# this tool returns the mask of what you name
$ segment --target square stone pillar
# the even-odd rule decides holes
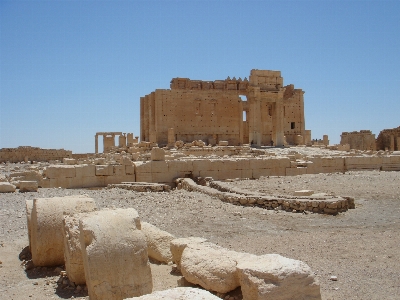
[[[273,121],[274,123],[275,132],[273,132],[274,140],[274,145],[278,147],[280,147],[284,146],[284,110],[283,99],[278,99],[275,103],[275,112]]]
[[[98,151],[98,136],[96,133],[95,138],[95,152],[97,155]]]
[[[176,141],[175,137],[175,133],[174,128],[169,128],[168,131],[168,146],[174,146]]]
[[[389,149],[390,151],[394,151],[395,145],[395,139],[394,135],[391,135],[390,138],[390,149]]]

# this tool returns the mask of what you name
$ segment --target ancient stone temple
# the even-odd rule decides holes
[[[208,81],[192,80],[185,78],[175,78],[171,80],[170,89],[158,89],[140,99],[141,119],[141,129],[140,135],[141,141],[154,142],[162,146],[174,143],[179,140],[186,142],[201,140],[213,146],[221,141],[228,141],[229,145],[251,144],[261,146],[283,146],[286,138],[286,142],[293,145],[302,144],[309,144],[311,139],[311,132],[305,129],[303,91],[291,85],[283,86],[283,79],[280,71],[258,70],[253,69],[248,80],[234,77],[223,80]]]
[[[341,136],[341,140],[340,144],[345,146],[347,143],[350,147],[350,149],[367,150],[371,150],[375,151],[376,147],[375,134],[374,134],[369,130],[361,130],[359,131],[347,132],[343,132]]]
[[[376,143],[377,147],[376,145],[377,150],[387,150],[385,149],[392,151],[400,151],[400,125],[399,127],[391,129],[385,129],[380,132],[377,138]]]

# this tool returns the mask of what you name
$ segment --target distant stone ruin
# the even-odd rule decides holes
[[[160,146],[174,145],[177,140],[189,143],[199,139],[208,145],[216,145],[221,141],[227,141],[228,145],[236,146],[246,144],[251,144],[259,146],[282,146],[286,143],[293,145],[311,144],[311,131],[305,129],[303,91],[291,85],[283,86],[283,79],[280,71],[258,70],[252,69],[249,80],[245,79],[228,78],[224,80],[207,81],[193,80],[186,78],[174,78],[171,82],[171,89],[158,89],[140,99],[141,125],[140,139],[147,142],[156,143]]]
[[[391,129],[385,129],[380,132],[376,141],[376,145],[378,150],[386,150],[386,149],[390,151],[400,151],[400,125],[399,127]]]
[[[396,151],[400,151],[400,126],[392,129],[385,129],[381,131],[376,139],[374,134],[369,130],[364,130],[349,132],[343,132],[341,136],[341,140],[340,145],[349,145],[349,149],[365,150],[369,150],[374,151],[379,150]]]
[[[342,145],[349,144],[351,149],[366,150],[370,150],[375,151],[376,149],[375,135],[369,130],[362,130],[358,131],[348,132],[343,132],[341,136],[341,139],[340,144]]]
[[[72,157],[72,151],[61,149],[43,149],[36,147],[25,146],[21,146],[17,148],[4,148],[0,149],[0,163],[7,162],[13,163],[25,161],[26,162],[31,161],[44,162],[48,162],[52,160],[62,160],[64,158]]]

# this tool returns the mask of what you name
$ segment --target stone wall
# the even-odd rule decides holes
[[[303,90],[295,89],[293,85],[284,86],[280,71],[260,70],[251,70],[249,80],[245,79],[228,78],[224,80],[207,81],[193,80],[186,78],[174,78],[171,82],[171,89],[158,89],[140,99],[141,119],[141,141],[154,142],[162,146],[168,145],[180,140],[186,143],[196,140],[201,140],[207,144],[216,144],[220,141],[228,141],[229,145],[240,145],[247,144],[284,146],[284,135],[288,144],[302,144],[309,139],[310,134],[305,131]],[[301,141],[297,140],[300,135]]]
[[[63,158],[72,157],[72,151],[61,149],[43,149],[36,147],[25,146],[21,146],[17,148],[4,148],[0,149],[0,162],[12,162],[10,163],[33,161],[48,162],[52,160],[58,160],[62,161]]]
[[[376,149],[375,135],[369,130],[363,130],[359,131],[347,132],[342,132],[340,145],[344,145],[348,144],[350,145],[350,149],[365,150],[371,150],[375,151]]]
[[[270,156],[259,158],[203,159],[185,159],[179,160],[135,162],[131,165],[112,164],[108,165],[93,165],[89,164],[73,165],[50,165],[43,172],[43,187],[58,187],[69,188],[92,187],[104,187],[110,184],[126,182],[141,182],[174,184],[175,179],[180,178],[211,177],[215,180],[222,180],[240,178],[258,179],[262,176],[292,176],[306,174],[344,172],[352,170],[369,170],[373,169],[387,171],[400,171],[400,155],[352,156],[340,156],[296,158],[296,155],[289,155],[288,157]]]
[[[380,132],[376,141],[376,144],[377,150],[387,150],[385,149],[392,151],[400,151],[400,125],[399,127],[391,129],[385,129]]]

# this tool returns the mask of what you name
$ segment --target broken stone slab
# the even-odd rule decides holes
[[[292,194],[295,196],[310,196],[314,194],[314,191],[312,190],[298,190],[300,191],[296,191]]]
[[[179,238],[175,239],[170,242],[170,248],[172,256],[172,261],[177,265],[177,269],[180,270],[180,265],[182,254],[187,245],[191,244],[202,243],[207,241],[208,240],[203,238],[197,237],[189,237],[187,238]]]
[[[85,195],[75,195],[71,196],[48,198],[38,198],[33,200],[33,204],[31,216],[31,245],[32,261],[35,266],[56,266],[64,264],[64,254],[63,229],[62,231],[64,213],[69,214],[94,211],[96,207],[94,200]]]
[[[151,258],[164,263],[172,262],[172,254],[170,248],[170,243],[175,237],[169,233],[160,229],[153,225],[149,223],[145,222],[141,222],[141,229],[144,234],[146,238],[148,250],[148,256]]]
[[[81,245],[80,241],[79,220],[81,217],[86,215],[84,212],[79,214],[69,215],[64,215],[63,222],[64,251],[65,265],[65,269],[69,280],[76,285],[81,285],[86,283],[85,276],[83,260]]]
[[[84,266],[86,282],[90,299],[92,300],[111,299],[109,300],[141,296],[152,292],[152,278],[150,266],[148,259],[146,238],[141,230],[140,220],[137,211],[132,208],[125,209],[105,210],[91,213],[86,216],[81,217],[79,223],[80,237]]]
[[[207,290],[215,291],[221,293],[226,293],[235,289],[240,286],[239,279],[236,270],[237,262],[241,254],[237,252],[231,251],[208,242],[203,242],[205,243],[188,244],[183,251],[180,263],[181,272],[187,281],[201,286]]]
[[[165,161],[165,153],[164,149],[159,148],[157,147],[153,147],[151,151],[151,160],[154,161]]]
[[[302,261],[287,258],[277,254],[270,254],[259,256],[249,255],[240,259],[237,265],[238,275],[243,297],[243,299],[262,300],[300,300],[304,299],[313,300],[321,300],[320,287],[310,267]]]
[[[19,192],[37,192],[38,188],[38,182],[36,181],[20,181],[19,184]]]
[[[16,186],[8,182],[0,182],[0,193],[6,193],[15,192],[16,188]]]
[[[220,300],[220,298],[216,296],[205,290],[189,287],[178,287],[176,288],[170,289],[162,291],[157,291],[150,294],[138,297],[126,298],[125,300],[165,300]]]

